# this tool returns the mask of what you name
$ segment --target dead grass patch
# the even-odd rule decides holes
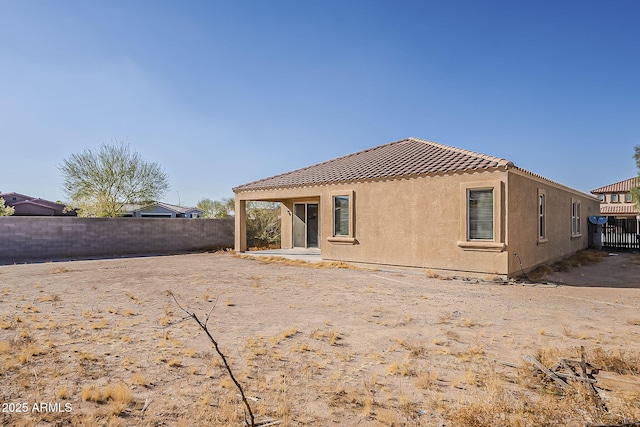
[[[337,261],[322,261],[315,263],[302,260],[291,259],[278,256],[257,256],[245,254],[234,254],[234,256],[245,259],[257,260],[262,263],[276,263],[295,266],[303,266],[313,268],[330,268],[351,269],[362,270],[365,269],[348,263]]]
[[[48,270],[48,274],[61,274],[66,273],[72,271],[63,266],[59,267],[52,268]]]
[[[591,264],[599,262],[609,254],[607,252],[590,249],[587,249],[576,253],[567,258],[550,265],[543,265],[536,268],[526,275],[533,281],[538,281],[543,280],[551,273],[559,271],[567,271],[573,268]]]
[[[508,287],[428,280],[422,275],[300,269],[250,262],[224,254],[221,261],[203,254],[193,256],[189,269],[180,270],[171,257],[104,261],[96,267],[89,262],[75,275],[49,275],[47,266],[29,266],[28,280],[40,283],[40,288],[26,285],[0,270],[3,287],[11,286],[10,296],[0,298],[0,369],[6,398],[61,400],[73,403],[74,412],[22,419],[17,425],[221,425],[242,425],[244,417],[238,392],[208,342],[155,292],[170,281],[194,309],[208,314],[218,294],[220,298],[208,322],[252,403],[258,420],[273,419],[283,425],[445,425],[450,426],[605,425],[640,419],[640,393],[631,390],[639,380],[637,290],[603,290],[539,287]],[[612,379],[629,386],[629,393],[620,393],[615,384],[606,390],[608,412],[595,408],[588,391],[577,387],[561,392],[521,361],[524,354],[532,354],[550,368],[561,358],[577,358],[576,343],[585,345],[587,360],[607,370]],[[16,425],[15,419],[0,415],[0,425]],[[493,364],[496,358],[512,365]],[[52,304],[57,294],[64,303]]]

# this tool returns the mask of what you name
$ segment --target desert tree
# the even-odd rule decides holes
[[[638,181],[640,184],[640,145],[636,145],[634,148],[634,159],[636,163],[637,170],[638,176]],[[637,208],[640,209],[640,186],[633,187],[631,190],[632,197],[635,203]]]
[[[267,246],[280,243],[281,234],[280,207],[280,203],[274,202],[248,201],[246,207],[247,238],[250,245],[261,246]],[[231,197],[218,200],[204,199],[197,203],[197,207],[204,211],[203,217],[207,218],[216,218],[221,219],[235,216],[235,199]]]
[[[231,217],[234,215],[235,201],[233,197],[229,198],[223,198],[219,200],[213,200],[206,198],[202,200],[197,203],[197,207],[203,211],[203,217],[208,218],[214,218],[221,219]]]
[[[5,202],[3,198],[0,198],[0,216],[9,216],[13,215],[15,210],[13,207],[9,206],[5,206]]]
[[[247,223],[247,237],[251,245],[263,246],[267,246],[280,243],[281,233],[281,221],[280,216],[281,210],[280,203],[272,202],[249,202],[247,205],[246,217]]]
[[[79,153],[73,154],[58,167],[63,177],[63,190],[73,207],[78,209],[79,216],[104,217],[115,217],[121,215],[125,205],[135,203],[145,205],[157,200],[169,189],[169,181],[168,176],[158,163],[145,161],[138,152],[131,150],[128,144],[120,142],[110,144],[104,143],[96,150],[86,149]]]

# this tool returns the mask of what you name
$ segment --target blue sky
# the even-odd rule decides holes
[[[517,1],[468,0],[428,1],[323,0],[189,1],[0,0],[0,191],[17,192],[52,200],[63,200],[61,175],[57,167],[70,154],[108,142],[125,140],[147,160],[159,162],[171,176],[171,188],[163,201],[194,206],[200,199],[232,196],[231,187],[403,138],[413,136],[509,159],[519,166],[585,192],[636,175],[632,148],[640,142],[640,2],[635,0]]]

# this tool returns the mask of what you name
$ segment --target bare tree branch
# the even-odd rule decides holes
[[[217,342],[213,337],[208,329],[207,324],[211,313],[217,302],[218,298],[216,298],[214,305],[206,317],[205,323],[201,321],[194,312],[191,312],[181,306],[173,292],[167,290],[167,294],[171,296],[179,308],[195,321],[204,332],[213,344],[216,351],[221,358],[228,373],[239,391],[240,395],[245,407],[245,423],[252,427],[256,426],[253,413],[241,385],[235,377],[225,356],[221,351]],[[250,424],[247,420],[247,412],[250,419]]]

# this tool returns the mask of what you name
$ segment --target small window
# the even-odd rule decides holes
[[[334,196],[333,199],[334,221],[334,236],[349,236],[349,196]]]
[[[581,234],[581,203],[577,201],[572,201],[572,227],[571,231],[572,235],[576,236]]]
[[[600,194],[599,193],[598,197],[601,202],[605,202],[606,201],[605,196],[606,195]]]
[[[494,240],[493,193],[493,189],[483,189],[481,190],[468,190],[468,236],[469,240]]]
[[[546,205],[545,194],[539,191],[538,198],[538,232],[539,230],[538,236],[541,240],[546,238]]]
[[[625,201],[626,203],[630,203],[633,202],[633,198],[631,193],[626,193],[625,196]]]
[[[619,201],[619,195],[617,194],[611,194],[611,202],[614,203],[620,202]]]

